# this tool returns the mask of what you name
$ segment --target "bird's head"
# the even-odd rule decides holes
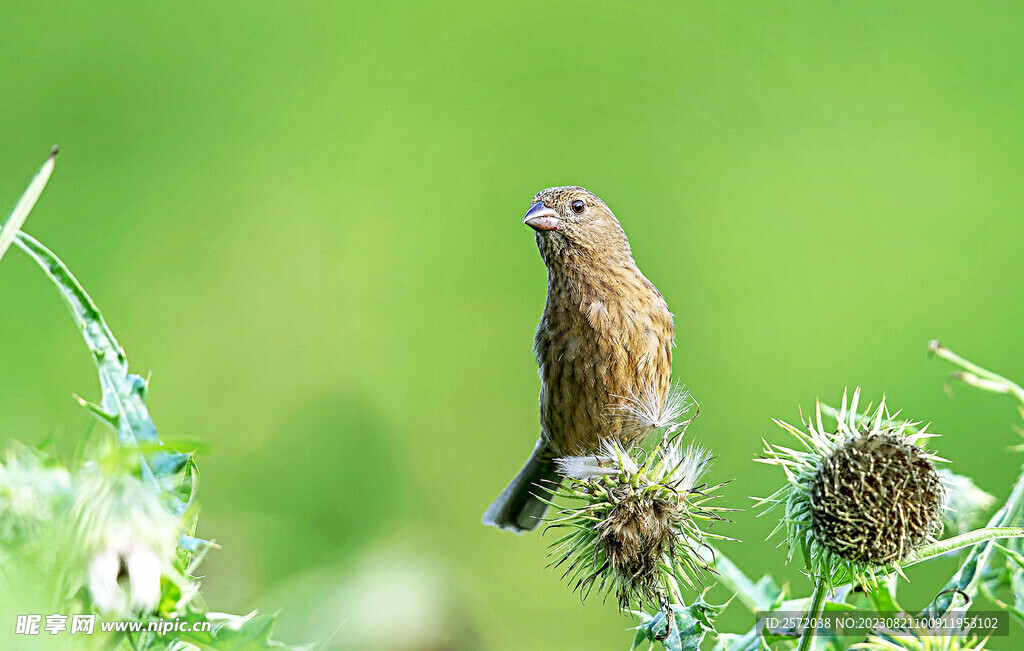
[[[565,186],[546,189],[537,194],[522,222],[534,229],[538,246],[543,257],[548,266],[571,263],[597,263],[603,261],[614,264],[632,263],[631,251],[626,237],[618,221],[604,202],[598,197],[584,188],[575,186]]]

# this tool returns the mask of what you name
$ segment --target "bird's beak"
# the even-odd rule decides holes
[[[539,202],[530,207],[522,222],[537,231],[550,231],[557,230],[559,221],[557,213]]]

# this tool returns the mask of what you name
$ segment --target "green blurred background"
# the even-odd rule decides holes
[[[13,203],[53,142],[62,146],[55,177],[25,229],[57,251],[90,290],[140,373],[152,372],[150,407],[162,432],[203,438],[200,534],[224,545],[204,564],[206,593],[213,610],[280,609],[279,637],[292,642],[320,639],[355,648],[626,648],[630,621],[596,598],[582,607],[545,565],[546,541],[482,527],[479,516],[529,453],[538,431],[532,333],[543,306],[546,276],[530,231],[519,222],[535,191],[551,185],[581,184],[601,195],[620,217],[642,270],[661,288],[677,318],[676,378],[690,385],[703,410],[691,433],[717,453],[712,480],[734,479],[720,504],[744,508],[779,485],[781,473],[753,462],[763,436],[783,441],[770,416],[794,420],[818,398],[833,401],[855,384],[947,434],[934,445],[954,466],[1003,498],[1018,468],[1010,402],[961,387],[945,394],[946,364],[925,359],[933,337],[992,369],[1023,380],[1024,186],[1024,12],[1019,4],[749,3],[350,3],[37,2],[6,5],[0,45],[0,201]],[[91,362],[54,290],[23,254],[14,250],[0,264],[0,437],[34,443],[55,432],[68,450],[89,419],[70,395],[97,396]],[[770,570],[806,594],[808,582],[765,537],[774,524],[746,510],[720,531],[747,541],[724,548],[751,575]],[[951,558],[912,573],[906,605],[924,606],[956,562]],[[734,606],[721,619],[724,630],[750,625],[751,617]]]

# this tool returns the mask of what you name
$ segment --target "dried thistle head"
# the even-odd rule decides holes
[[[878,565],[901,560],[911,550],[935,533],[943,498],[943,488],[926,451],[887,430],[864,432],[850,439],[821,461],[810,487],[811,530],[814,537],[835,554],[852,562]]]
[[[764,458],[758,460],[781,467],[787,476],[787,485],[759,503],[766,511],[780,505],[786,512],[776,531],[786,526],[790,559],[795,549],[802,549],[809,571],[830,580],[857,578],[863,582],[877,570],[899,568],[899,563],[915,548],[934,539],[941,531],[940,516],[945,492],[933,463],[941,460],[918,444],[930,435],[919,424],[900,420],[887,411],[884,400],[872,414],[861,416],[858,412],[859,389],[848,406],[845,393],[834,432],[823,427],[822,406],[818,404],[816,421],[805,423],[806,432],[781,421],[774,421],[798,439],[803,449],[792,449],[765,443]]]
[[[577,501],[577,506],[562,508],[549,526],[567,528],[571,530],[552,544],[553,566],[567,565],[564,576],[585,598],[596,585],[600,592],[615,592],[621,608],[646,604],[661,608],[671,601],[681,603],[680,586],[695,588],[710,569],[706,559],[711,552],[705,538],[723,538],[705,531],[711,522],[724,519],[718,513],[724,509],[706,505],[719,485],[711,487],[700,481],[709,464],[710,454],[698,447],[681,448],[677,439],[664,438],[649,454],[637,447],[632,454],[622,449],[616,441],[606,441],[599,454],[589,457],[568,457],[557,460],[560,473],[571,481],[559,491],[562,496]]]
[[[608,560],[611,568],[624,582],[624,587],[619,590],[620,605],[624,607],[629,603],[628,594],[634,592],[649,602],[659,602],[659,566],[666,555],[674,554],[675,546],[676,528],[685,515],[678,506],[657,496],[636,491],[627,483],[611,488],[614,505],[597,525],[598,536],[596,545]]]

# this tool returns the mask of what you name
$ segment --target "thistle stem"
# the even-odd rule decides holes
[[[1011,395],[1024,406],[1024,389],[1014,382],[1004,377],[989,371],[963,358],[936,340],[929,343],[930,352],[960,367],[963,371],[953,374],[957,379],[983,390]]]
[[[808,651],[811,647],[816,632],[816,628],[809,625],[813,620],[817,620],[823,611],[826,596],[828,592],[827,582],[824,577],[819,576],[817,578],[809,607],[806,616],[808,624],[800,638],[797,651]]]
[[[678,581],[670,575],[666,575],[671,593],[670,603],[675,604],[684,605],[685,603],[683,600],[681,590]],[[672,617],[671,608],[669,608],[669,612],[665,613],[667,617]]]

